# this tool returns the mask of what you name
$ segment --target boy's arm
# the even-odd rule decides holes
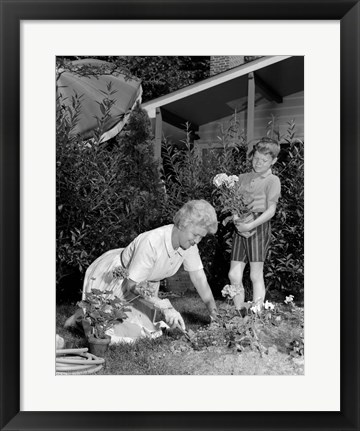
[[[248,223],[243,223],[235,220],[235,224],[237,229],[239,233],[243,233],[248,232],[252,230],[271,219],[274,215],[276,211],[276,206],[278,205],[274,202],[271,202],[266,210],[257,218],[253,221]]]
[[[248,223],[236,223],[236,227],[239,233],[243,234],[244,233],[243,237],[248,237],[255,233],[255,231],[249,234],[249,232],[264,223],[271,219],[274,215],[276,211],[277,202],[281,192],[281,184],[279,178],[276,176],[272,176],[267,193],[266,192],[267,198],[268,206],[266,210],[256,219],[252,222]]]
[[[250,230],[255,228],[260,225],[270,220],[275,214],[277,205],[275,202],[271,202],[269,205],[269,207],[257,218],[252,222],[250,223],[252,226]]]

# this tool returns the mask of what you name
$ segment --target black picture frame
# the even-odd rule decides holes
[[[305,429],[340,430],[359,430],[359,297],[359,215],[360,73],[360,1],[338,0],[231,0],[200,0],[188,2],[184,5],[184,0],[72,1],[1,0],[1,138],[0,169],[1,181],[0,230],[1,240],[0,259],[1,295],[0,299],[1,337],[0,341],[1,355],[1,389],[0,422],[1,430],[111,430],[301,430]],[[196,19],[219,20],[303,20],[340,20],[341,24],[341,262],[341,407],[339,412],[110,412],[20,412],[20,266],[20,31],[20,20],[56,20],[156,19],[169,20]],[[318,218],[326,217],[327,208]],[[329,232],[329,244],[331,247],[331,232]]]

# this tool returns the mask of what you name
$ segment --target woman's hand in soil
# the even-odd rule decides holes
[[[173,308],[169,308],[164,310],[163,310],[166,323],[172,328],[180,327],[184,332],[186,329],[184,321],[180,313]]]
[[[222,318],[221,317],[217,310],[213,310],[210,314],[210,317],[211,323],[216,322],[220,322],[218,321]]]

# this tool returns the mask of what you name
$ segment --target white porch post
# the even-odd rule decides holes
[[[251,72],[248,75],[248,92],[247,115],[247,142],[248,146],[249,144],[254,138],[254,122],[255,100],[255,83],[254,74],[255,73]]]
[[[154,156],[155,160],[160,160],[161,158],[161,153],[162,133],[162,118],[161,111],[159,107],[156,108],[155,129],[155,141]]]

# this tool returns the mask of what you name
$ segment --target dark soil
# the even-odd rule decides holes
[[[292,306],[276,307],[275,311],[271,312],[264,311],[260,316],[256,316],[249,310],[248,314],[243,317],[239,316],[231,305],[224,304],[219,307],[221,317],[219,322],[202,327],[195,331],[189,330],[187,336],[183,335],[171,343],[167,352],[162,351],[157,359],[163,361],[177,374],[207,375],[304,375],[303,317],[303,309]]]

